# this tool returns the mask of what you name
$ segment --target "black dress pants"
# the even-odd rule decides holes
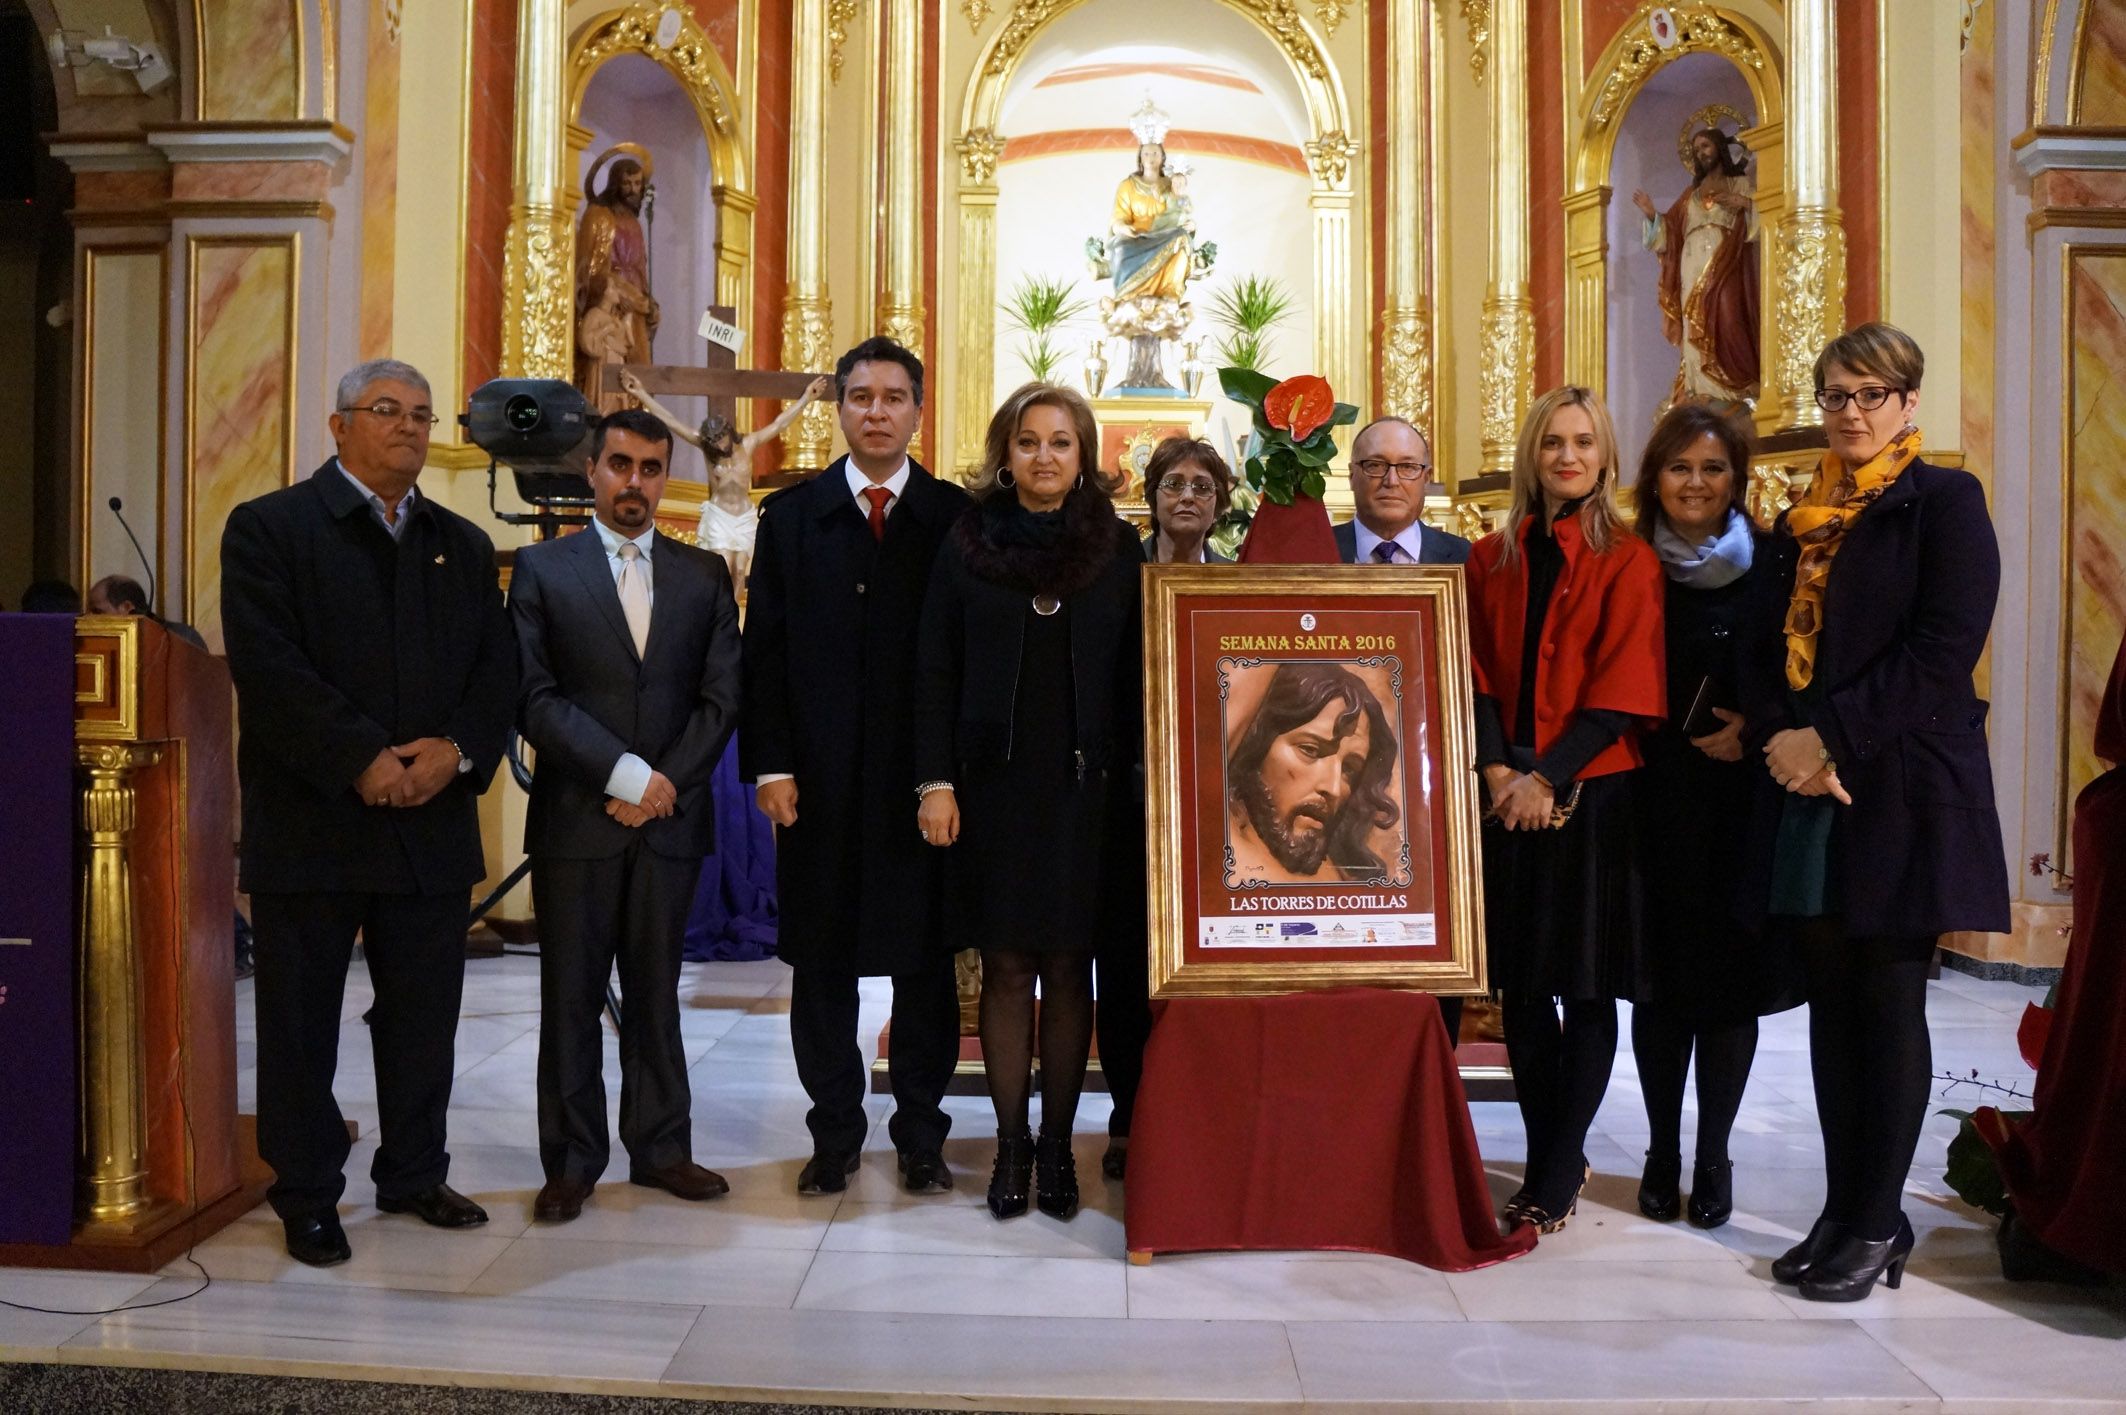
[[[852,970],[816,962],[792,967],[791,1036],[796,1069],[812,1104],[806,1117],[816,1154],[842,1159],[860,1153],[870,1124],[864,1108],[868,1082],[859,1025],[859,976]],[[935,962],[892,976],[891,1034],[888,1061],[895,1110],[888,1129],[897,1150],[903,1154],[939,1151],[951,1125],[940,1104],[953,1076],[959,1053],[958,1002],[952,954],[941,953]]]
[[[376,999],[369,1017],[381,1138],[371,1172],[379,1199],[399,1200],[443,1182],[447,1176],[446,1127],[469,922],[469,894],[262,893],[253,896],[259,1154],[276,1175],[267,1197],[278,1215],[291,1218],[332,1211],[341,1195],[350,1143],[333,1089],[346,978],[355,939],[359,932]]]
[[[595,1184],[610,1159],[601,1021],[607,985],[617,963],[621,989],[619,1132],[634,1174],[656,1171],[691,1159],[691,1095],[681,1037],[677,992],[686,917],[701,870],[701,858],[664,858],[638,838],[619,855],[597,860],[533,858],[532,885],[540,941],[541,1023],[537,1086],[541,1162],[547,1178]]]

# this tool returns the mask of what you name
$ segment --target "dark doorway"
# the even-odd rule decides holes
[[[45,138],[59,126],[55,89],[39,30],[18,0],[0,0],[0,607],[14,608],[26,584],[39,579],[72,579],[74,568],[70,426],[73,404],[73,237],[67,212],[73,201],[72,173],[47,150]]]

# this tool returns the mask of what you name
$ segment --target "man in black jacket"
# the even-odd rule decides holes
[[[484,1223],[486,1213],[447,1185],[446,1125],[471,889],[485,874],[476,806],[503,754],[516,683],[515,651],[488,536],[415,490],[434,420],[427,381],[406,363],[377,359],[342,378],[330,424],[339,452],[306,481],[238,506],[221,541],[222,625],[239,707],[242,808],[241,887],[252,895],[255,934],[259,1152],[276,1174],[269,1198],[284,1224],[289,1254],[315,1266],[346,1260],[350,1251],[335,1212],[350,1144],[333,1091],[345,973],[359,932],[376,997],[371,1019],[381,1140],[372,1168],[378,1208],[449,1228]]]
[[[918,1194],[952,1187],[941,1149],[951,1122],[939,1105],[958,1060],[957,1007],[951,956],[941,939],[939,852],[927,848],[917,830],[913,722],[916,629],[938,547],[970,499],[957,486],[937,480],[907,457],[923,402],[923,365],[913,353],[888,339],[873,337],[844,354],[837,366],[839,420],[851,451],[808,482],[770,496],[762,506],[744,638],[741,770],[778,829],[779,954],[794,970],[790,1028],[797,1069],[813,1103],[807,1118],[815,1153],[797,1181],[800,1194],[839,1193],[854,1170],[868,1129],[863,1051],[858,1034],[860,976],[893,977],[889,1062],[896,1109],[889,1125],[905,1188]]]
[[[677,998],[685,918],[714,832],[711,774],[731,735],[739,697],[739,630],[728,570],[722,557],[657,533],[653,514],[665,488],[672,435],[655,416],[630,408],[607,416],[595,434],[588,471],[596,506],[594,525],[583,532],[521,550],[514,561],[510,600],[521,651],[520,731],[538,753],[525,836],[540,935],[542,999],[538,1083],[540,1150],[546,1181],[535,1201],[534,1218],[559,1223],[576,1218],[610,1158],[599,1011],[617,958],[622,991],[620,1128],[633,1182],[699,1201],[727,1193],[727,1182],[692,1159],[691,1104]]]

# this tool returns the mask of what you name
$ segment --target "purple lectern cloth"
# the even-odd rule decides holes
[[[74,616],[0,613],[0,737],[8,746],[0,755],[0,1243],[65,1244],[71,1236],[76,1139],[74,959],[75,905],[73,756]]]
[[[713,788],[716,851],[704,859],[685,934],[683,956],[688,960],[756,960],[776,956],[778,912],[773,827],[756,805],[753,788],[739,778],[735,736],[714,771]]]

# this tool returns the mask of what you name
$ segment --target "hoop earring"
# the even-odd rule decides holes
[[[1015,482],[1011,477],[1008,467],[1000,467],[997,472],[995,480],[998,486],[1005,489],[1011,489],[1015,486]]]
[[[1078,475],[1073,485],[1073,491],[1083,488],[1085,480],[1084,473],[1081,471]]]

